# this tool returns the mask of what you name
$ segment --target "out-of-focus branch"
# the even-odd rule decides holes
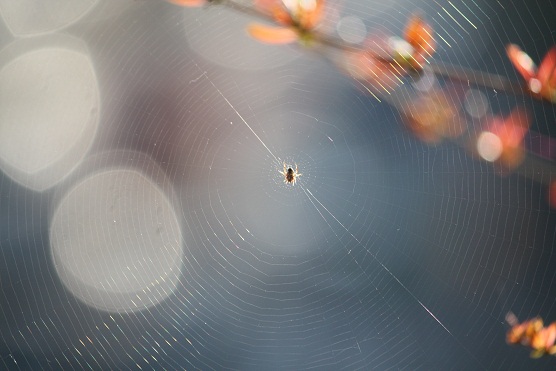
[[[501,92],[516,95],[526,95],[539,97],[530,91],[525,84],[514,82],[502,76],[440,62],[433,61],[426,66],[435,74],[449,80],[456,81],[495,90]],[[368,57],[372,58],[375,53],[371,50],[367,50],[363,45],[348,43],[339,38],[314,30],[310,30],[311,40],[315,43],[330,48],[350,53],[357,53],[366,52]],[[273,16],[260,10],[255,7],[242,4],[233,0],[212,0],[207,3],[212,6],[220,5],[246,15],[253,16],[259,19],[275,24],[277,23]],[[383,56],[375,56],[378,58],[383,58]]]
[[[319,30],[311,30],[311,40],[324,46],[344,51],[355,52],[359,52],[363,50],[362,46],[347,43],[340,39],[318,31]],[[207,4],[212,5],[221,5],[243,14],[256,17],[262,20],[277,24],[276,20],[270,15],[252,6],[248,6],[232,0],[212,0]]]
[[[427,66],[433,73],[446,79],[483,87],[493,89],[497,91],[517,95],[530,95],[532,94],[528,88],[523,84],[514,82],[502,76],[462,67],[440,62],[432,62]]]

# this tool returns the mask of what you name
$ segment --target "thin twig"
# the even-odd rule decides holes
[[[273,23],[276,23],[275,19],[270,15],[259,10],[253,7],[244,5],[240,3],[236,2],[232,0],[209,0],[209,6],[214,5],[221,5],[229,8],[240,13],[247,15],[254,16],[263,20],[269,21]]]
[[[525,85],[514,82],[502,76],[462,67],[436,61],[430,63],[428,66],[432,72],[445,78],[496,90],[502,92],[517,95],[534,95]]]

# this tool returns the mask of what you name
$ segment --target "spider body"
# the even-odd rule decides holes
[[[297,178],[303,174],[299,173],[298,172],[298,168],[296,164],[295,167],[295,171],[291,166],[287,166],[284,162],[283,165],[283,170],[284,171],[278,172],[284,176],[284,183],[295,185]]]

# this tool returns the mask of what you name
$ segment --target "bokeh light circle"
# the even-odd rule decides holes
[[[176,287],[181,273],[183,249],[179,219],[169,198],[158,185],[165,182],[163,173],[154,172],[157,176],[153,178],[133,168],[112,166],[88,175],[63,194],[53,213],[50,228],[50,237],[53,263],[60,278],[71,293],[90,306],[112,312],[138,311],[154,305],[170,296]],[[128,153],[127,156],[144,157],[139,154]],[[154,169],[155,165],[147,164],[147,168]]]
[[[14,180],[31,189],[41,191],[49,188],[58,183],[72,171],[84,157],[94,140],[100,115],[100,103],[97,79],[89,56],[82,51],[71,46],[79,41],[67,42],[67,38],[61,37],[62,43],[57,43],[58,39],[46,39],[42,41],[52,42],[52,47],[44,46],[37,48],[37,42],[17,42],[6,48],[0,53],[0,61],[4,62],[0,72],[0,168]]]
[[[7,0],[0,0],[0,15],[12,33],[17,36],[35,36],[59,30],[68,26],[76,22],[95,6],[99,0],[50,0],[46,1],[24,0],[13,1]]]

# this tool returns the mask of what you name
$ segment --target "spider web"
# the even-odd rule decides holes
[[[471,155],[464,141],[447,141],[434,145],[423,143],[406,129],[398,109],[361,92],[359,86],[321,58],[300,48],[260,45],[243,34],[249,19],[214,5],[204,9],[184,9],[160,2],[131,2],[130,6],[110,17],[100,5],[67,30],[86,44],[98,82],[101,112],[98,132],[86,158],[54,187],[39,192],[5,170],[0,179],[1,233],[0,306],[4,320],[0,325],[0,364],[5,369],[68,368],[119,369],[554,369],[554,357],[530,360],[527,350],[505,344],[505,314],[511,310],[522,320],[540,315],[548,322],[555,321],[556,215],[547,203],[547,186],[554,177],[552,141],[556,116],[553,105],[461,83],[455,87],[468,94],[466,104],[478,109],[482,101],[492,113],[506,115],[515,105],[526,106],[535,118],[526,139],[527,159],[513,174],[500,176],[494,166]],[[343,2],[336,7],[340,14],[359,18],[368,30],[401,35],[409,14],[421,10],[439,36],[436,60],[518,79],[503,50],[508,42],[520,44],[537,62],[555,42],[551,25],[556,9],[542,2],[524,4],[458,0],[449,2],[397,1]],[[297,166],[301,175],[294,186],[283,182],[282,165]],[[18,41],[2,28],[2,45]],[[346,32],[359,33],[353,17]],[[2,67],[13,54],[0,54]],[[472,121],[473,107],[466,115]]]

